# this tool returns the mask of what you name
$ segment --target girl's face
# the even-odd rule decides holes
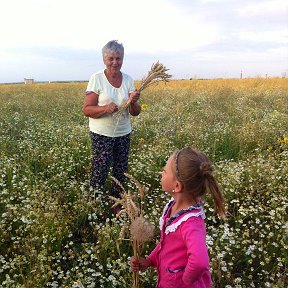
[[[123,58],[119,53],[115,52],[107,52],[104,57],[104,63],[106,66],[107,70],[112,73],[116,73],[120,71],[121,68],[123,63]]]
[[[161,185],[162,183],[162,189],[170,194],[171,194],[175,187],[176,182],[176,178],[173,171],[172,166],[173,168],[173,163],[175,160],[176,159],[172,156],[171,156],[166,163],[166,164],[162,172]]]

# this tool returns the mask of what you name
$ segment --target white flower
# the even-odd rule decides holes
[[[221,267],[221,269],[223,272],[227,272],[227,267]]]

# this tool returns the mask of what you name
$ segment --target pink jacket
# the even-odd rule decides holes
[[[152,261],[153,265],[157,270],[158,276],[157,288],[204,288],[211,287],[212,282],[209,267],[209,261],[208,250],[206,244],[206,231],[204,219],[205,215],[203,210],[203,206],[198,204],[186,210],[182,210],[170,219],[169,218],[171,208],[175,200],[171,200],[166,206],[160,219],[160,240],[158,244],[148,257]]]

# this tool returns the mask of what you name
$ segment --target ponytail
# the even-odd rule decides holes
[[[206,192],[207,191],[209,191],[212,196],[214,203],[214,210],[216,214],[217,214],[223,219],[225,218],[226,210],[225,212],[224,198],[215,179],[213,175],[209,174],[211,175],[207,175],[207,177],[204,183]]]
[[[210,192],[212,196],[214,203],[214,210],[221,218],[225,218],[225,211],[224,198],[220,190],[216,180],[213,174],[213,170],[212,165],[208,157],[202,152],[193,149],[189,147],[186,147],[179,151],[174,154],[175,160],[175,175],[178,180],[182,182],[186,191],[191,193],[195,199],[204,195],[205,193]]]

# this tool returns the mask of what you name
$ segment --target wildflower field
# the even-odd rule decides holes
[[[174,150],[189,146],[205,151],[214,163],[216,175],[226,200],[228,215],[227,220],[220,220],[214,214],[211,200],[208,196],[205,202],[207,230],[207,240],[211,261],[211,269],[215,287],[287,287],[287,243],[288,222],[287,217],[288,195],[288,79],[263,79],[175,80],[149,87],[141,95],[142,114],[132,119],[133,132],[128,172],[145,187],[145,197],[141,204],[147,219],[156,226],[154,238],[143,246],[142,255],[148,254],[158,240],[158,219],[169,196],[162,191],[159,174],[167,158]],[[129,268],[129,257],[133,254],[129,241],[118,241],[122,220],[113,216],[111,210],[112,201],[107,197],[107,193],[99,194],[89,188],[91,149],[87,118],[82,115],[82,105],[86,83],[52,83],[27,85],[17,84],[0,86],[0,287],[62,287],[131,288],[132,274]],[[153,288],[156,282],[156,274],[152,269],[140,273],[142,288]],[[128,181],[128,189],[134,193],[138,193],[133,182]],[[109,178],[107,189],[112,182]]]

